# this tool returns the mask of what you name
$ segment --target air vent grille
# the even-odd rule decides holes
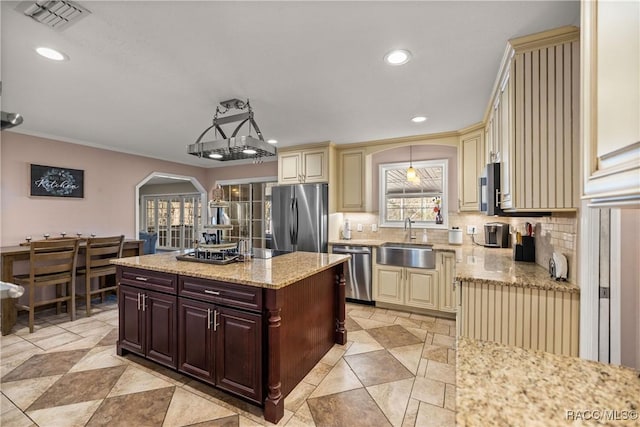
[[[39,0],[35,2],[31,1],[21,2],[16,9],[35,20],[57,31],[62,31],[91,13],[90,11],[76,3],[70,1],[52,0]]]

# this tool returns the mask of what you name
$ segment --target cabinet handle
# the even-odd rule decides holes
[[[148,278],[137,276],[136,275],[135,280],[140,281],[147,282],[148,280]]]
[[[211,309],[208,308],[207,311],[207,321],[208,329],[211,329]]]
[[[204,293],[205,293],[213,295],[218,295],[219,297],[220,293],[221,292],[206,289],[205,288]]]
[[[142,294],[142,311],[144,312],[146,309],[146,300],[147,296],[148,295]]]
[[[140,309],[140,295],[142,294],[138,293],[137,296],[137,308],[139,312]]]
[[[500,194],[500,190],[498,189],[496,189],[495,192],[495,206],[498,207],[501,203],[500,199],[499,198]]]
[[[214,332],[217,331],[217,328],[219,325],[217,321],[217,317],[218,315],[217,310],[214,310],[214,321],[213,319],[214,325]]]

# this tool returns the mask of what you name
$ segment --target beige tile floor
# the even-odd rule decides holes
[[[120,357],[115,354],[118,321],[116,303],[108,302],[96,306],[95,314],[89,318],[83,317],[83,310],[79,308],[79,319],[70,323],[67,316],[44,312],[38,315],[35,333],[29,334],[22,315],[12,334],[0,338],[0,426],[91,426],[95,425],[124,426],[260,426],[273,425],[264,420],[260,409],[187,377],[131,355]],[[455,422],[455,321],[353,304],[347,304],[348,344],[334,346],[285,400],[285,415],[278,425],[295,426],[368,426],[453,426]]]

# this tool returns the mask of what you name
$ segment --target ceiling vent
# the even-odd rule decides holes
[[[200,157],[207,157],[214,160],[223,161],[253,159],[256,163],[261,162],[262,158],[276,155],[276,148],[265,142],[262,134],[254,118],[253,111],[248,100],[245,102],[235,98],[220,103],[222,107],[218,106],[211,125],[202,132],[195,143],[187,146],[187,152],[192,155]],[[228,138],[221,126],[240,121]],[[203,142],[205,134],[214,129],[214,139]],[[233,115],[224,115],[232,109],[247,110],[245,112]],[[239,132],[245,124],[250,134],[239,136]],[[251,135],[253,129],[257,137]]]
[[[62,31],[91,13],[90,11],[76,3],[70,1],[52,0],[40,0],[36,1],[25,1],[18,4],[16,10],[49,27],[57,31]]]

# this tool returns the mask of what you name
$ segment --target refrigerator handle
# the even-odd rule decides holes
[[[289,231],[290,240],[291,244],[295,244],[294,242],[295,238],[294,229],[294,224],[293,220],[294,216],[294,211],[295,199],[293,198],[291,199],[290,208],[290,217],[292,220]]]
[[[297,245],[298,233],[299,218],[298,211],[298,206],[297,197],[294,201],[294,238],[292,241],[292,245]]]

